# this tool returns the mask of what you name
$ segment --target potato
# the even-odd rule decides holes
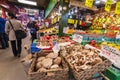
[[[43,67],[48,68],[50,68],[53,63],[53,60],[50,58],[46,58],[41,62],[43,66]]]
[[[51,53],[46,56],[47,57],[53,59],[58,57],[58,54],[56,53]]]
[[[39,61],[36,65],[37,70],[38,69],[42,67],[41,61],[40,63]]]
[[[51,69],[59,68],[60,67],[56,64],[54,65],[53,66],[52,64]]]
[[[57,57],[54,61],[54,64],[60,65],[60,64],[62,61],[61,57]]]
[[[45,72],[47,70],[43,67],[37,70],[39,71],[36,72]]]
[[[44,57],[39,57],[37,60],[37,62],[40,62],[46,58]]]

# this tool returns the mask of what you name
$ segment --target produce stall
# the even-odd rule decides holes
[[[62,1],[64,7],[65,3],[67,6],[65,6],[67,10],[65,12],[65,9],[62,11],[61,16],[57,15],[52,18],[53,14],[47,17],[51,22],[49,22],[50,25],[38,31],[38,33],[44,33],[44,35],[39,37],[34,43],[33,41],[34,47],[32,46],[31,47],[31,52],[36,53],[33,55],[35,55],[32,59],[28,72],[28,76],[30,80],[40,80],[38,79],[45,80],[49,80],[47,79],[54,80],[63,80],[61,79],[70,80],[119,80],[120,76],[119,77],[120,72],[119,71],[120,65],[119,61],[120,57],[120,46],[119,48],[120,42],[120,36],[119,38],[120,32],[119,33],[120,27],[120,18],[119,20],[120,15],[119,14],[115,14],[113,11],[109,12],[110,13],[104,11],[102,7],[101,9],[101,13],[100,11],[96,12],[96,8],[94,5],[93,7],[89,5],[88,4],[87,0],[84,3],[87,5],[83,5],[83,3],[78,1],[70,0],[70,6],[69,7],[67,2]],[[60,5],[59,1],[55,7],[59,7],[57,6]],[[37,50],[35,52],[34,48]],[[62,70],[63,72],[65,74],[62,74]],[[114,79],[111,77],[115,77]]]

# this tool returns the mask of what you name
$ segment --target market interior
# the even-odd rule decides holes
[[[120,23],[120,0],[0,0],[0,80],[120,80]]]

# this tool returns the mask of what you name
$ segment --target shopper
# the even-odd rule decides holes
[[[32,28],[30,30],[31,35],[32,39],[32,43],[37,37],[37,30],[35,25],[36,23],[34,20]]]
[[[8,41],[8,37],[5,32],[5,26],[6,20],[4,18],[0,17],[0,42],[3,50],[4,49],[8,47],[9,47]]]
[[[27,25],[27,28],[30,29],[31,29],[33,25],[33,20],[32,22],[31,18]]]
[[[17,19],[16,21],[16,16],[14,14],[10,13],[8,13],[8,21],[6,22],[6,26],[5,30],[7,34],[8,32],[9,36],[9,40],[10,40],[13,53],[14,56],[17,57],[15,56],[20,57],[21,53],[21,48],[22,50],[21,46],[22,48],[22,41],[23,40],[19,39],[20,40],[16,39],[15,32],[14,31],[15,30],[19,30],[23,29],[24,31],[24,29],[21,24]],[[13,31],[13,28],[12,28],[11,24],[12,24],[14,28],[14,29]],[[10,21],[11,23],[10,25],[10,23]]]

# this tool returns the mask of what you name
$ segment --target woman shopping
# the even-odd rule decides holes
[[[16,57],[20,57],[21,55],[22,43],[22,39],[17,39],[16,36],[15,30],[24,30],[25,31],[21,24],[16,18],[16,16],[12,13],[8,13],[8,22],[7,20],[5,28],[6,34],[7,32],[9,34],[9,38],[11,45],[14,57],[15,56]]]

